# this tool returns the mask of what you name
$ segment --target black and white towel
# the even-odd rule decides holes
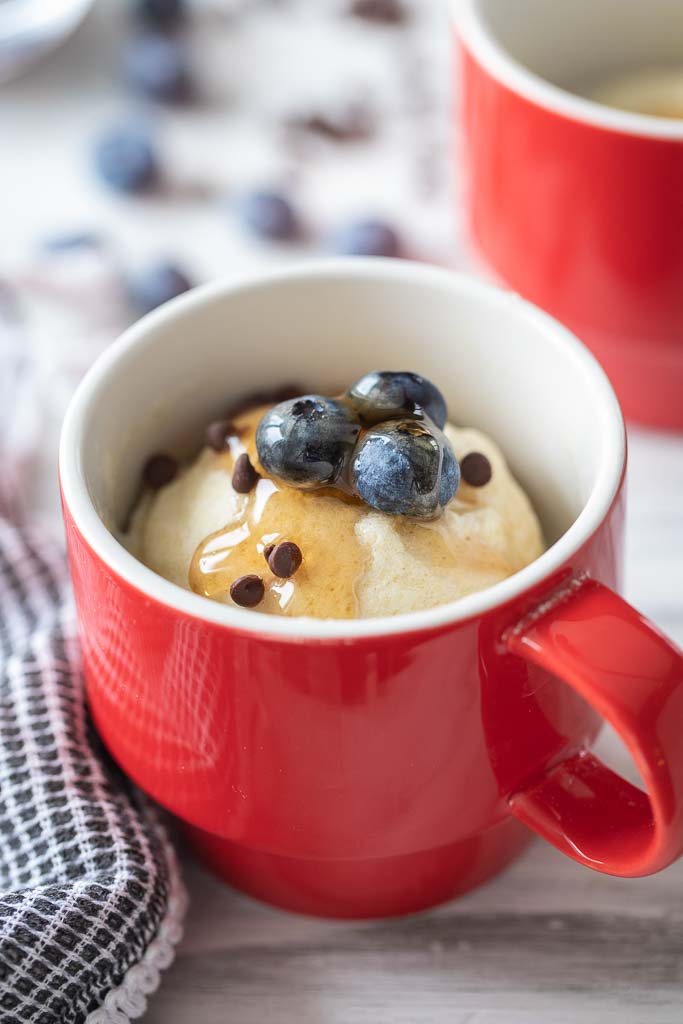
[[[61,553],[28,531],[0,519],[0,1022],[43,1024],[122,1024],[144,1012],[147,995],[157,987],[160,973],[171,961],[180,934],[185,898],[175,857],[155,808],[124,778],[108,759],[87,717],[69,594]]]
[[[95,352],[84,352],[74,361],[73,346],[61,350],[53,329],[49,333],[52,352],[36,354],[37,333],[6,294],[0,296],[0,1024],[125,1024],[145,1012],[147,997],[158,985],[161,971],[170,964],[181,933],[185,896],[176,859],[157,809],[116,769],[93,731],[87,713],[66,567],[59,539],[54,497],[55,452],[52,440],[60,403]],[[42,476],[47,480],[46,499],[29,486]],[[42,526],[29,526],[35,508]]]

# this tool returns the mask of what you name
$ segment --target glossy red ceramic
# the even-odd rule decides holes
[[[627,417],[657,427],[683,429],[683,121],[679,138],[648,136],[564,113],[537,96],[538,85],[531,73],[515,66],[514,75],[526,92],[511,86],[465,42],[459,49],[457,92],[461,94],[469,221],[474,243],[502,281],[567,324],[596,354],[609,375]],[[542,39],[543,24],[528,27]]]
[[[500,871],[536,832],[580,863],[625,877],[658,870],[678,856],[683,846],[683,665],[679,652],[616,595],[622,549],[624,438],[619,408],[599,366],[563,328],[517,298],[437,269],[389,261],[339,261],[272,274],[244,284],[226,283],[192,294],[143,321],[105,355],[80,388],[65,422],[60,458],[65,523],[89,700],[96,726],[118,763],[142,787],[186,824],[193,847],[220,875],[254,895],[290,909],[340,917],[368,917],[415,911],[452,897]],[[338,345],[323,358],[340,358],[335,379],[351,379],[372,360],[406,364],[418,332],[423,335],[420,369],[448,382],[450,404],[504,438],[547,512],[556,540],[540,559],[495,587],[435,609],[383,619],[338,621],[285,619],[216,604],[161,579],[126,552],[106,527],[124,507],[147,451],[165,440],[166,419],[145,414],[144,396],[156,388],[180,417],[186,404],[199,431],[225,386],[236,351],[253,372],[298,358],[303,371],[311,360],[323,380],[316,330],[302,339],[302,324],[316,324],[330,307],[347,310]],[[589,752],[603,718],[613,723],[631,751],[648,795],[615,776]],[[308,350],[276,346],[290,331]],[[373,318],[374,351],[368,356],[366,323]],[[525,368],[546,363],[539,381]],[[234,346],[249,331],[254,340],[248,348]],[[571,403],[564,406],[563,389],[572,385]]]
[[[375,916],[415,910],[448,898],[497,871],[522,848],[524,833],[509,820],[509,811],[578,861],[617,875],[638,875],[662,868],[683,849],[683,675],[680,655],[612,591],[583,577],[588,575],[615,584],[621,547],[621,504],[618,500],[600,529],[542,592],[525,594],[485,616],[436,631],[349,642],[260,639],[198,620],[154,602],[124,582],[87,547],[66,511],[67,533],[91,708],[100,733],[126,772],[158,801],[198,829],[194,839],[218,871],[256,895],[294,909],[337,916]],[[611,721],[630,745],[653,802],[585,753],[599,727],[599,714]]]

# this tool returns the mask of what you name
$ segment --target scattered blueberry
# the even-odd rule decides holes
[[[121,128],[110,132],[99,140],[94,151],[95,167],[102,179],[113,188],[119,191],[135,193],[148,188],[155,183],[158,175],[157,158],[152,144],[147,134],[136,128]]]
[[[102,238],[94,232],[80,232],[53,236],[45,239],[40,243],[43,251],[56,254],[73,250],[84,249],[98,249],[102,244]]]
[[[371,110],[368,106],[355,103],[339,110],[321,111],[298,116],[290,119],[287,127],[294,132],[305,132],[325,138],[332,141],[342,143],[366,140],[372,136],[375,126]]]
[[[390,515],[406,515],[426,519],[435,518],[456,493],[460,474],[458,464],[449,444],[440,432],[433,433],[424,422],[413,420],[386,422],[369,430],[359,444],[353,457],[351,471],[353,484],[359,496],[371,507]]]
[[[256,431],[256,445],[260,462],[265,471],[295,486],[310,487],[334,484],[344,470],[360,433],[360,426],[347,406],[336,400],[316,395],[306,395],[279,404],[265,414]]]
[[[0,277],[0,322],[5,321],[9,324],[15,322],[20,323],[18,299],[14,286],[4,279]]]
[[[407,12],[400,0],[353,0],[350,9],[351,14],[364,20],[384,24],[400,24],[407,20]]]
[[[158,33],[145,33],[132,38],[124,50],[123,59],[123,70],[125,78],[129,85],[141,94],[160,101],[177,102],[187,99],[190,94],[190,79],[186,49],[181,40]]]
[[[186,7],[185,0],[136,0],[135,5],[136,13],[139,19],[150,26],[168,29],[176,27],[184,21],[186,16]]]
[[[172,264],[168,263],[160,263],[144,270],[131,277],[128,282],[128,292],[132,303],[140,314],[146,313],[190,289],[192,285],[184,273]]]
[[[274,191],[253,191],[243,197],[238,210],[240,217],[247,228],[257,236],[282,241],[292,240],[300,235],[300,224],[294,208],[286,197]]]
[[[341,255],[347,255],[397,258],[401,256],[402,248],[397,232],[387,223],[375,219],[353,223],[340,230],[331,240],[331,248]]]
[[[362,422],[367,425],[375,424],[383,421],[415,415],[418,410],[422,410],[441,430],[447,421],[447,407],[443,395],[429,380],[415,373],[406,372],[375,371],[365,375],[350,388],[347,395]]]

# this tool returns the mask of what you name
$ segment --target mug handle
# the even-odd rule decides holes
[[[517,818],[572,859],[601,872],[624,877],[637,877],[653,873],[672,863],[683,851],[683,653],[616,593],[595,580],[574,579],[558,598],[543,604],[503,636],[505,647],[513,654],[538,665],[569,685],[615,728],[631,754],[645,786],[646,793],[619,776],[585,749],[545,768],[509,797],[509,808]]]

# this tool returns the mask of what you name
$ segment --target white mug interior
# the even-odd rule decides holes
[[[542,0],[453,0],[453,15],[458,32],[466,46],[494,77],[534,102],[572,118],[633,134],[683,139],[683,121],[613,109],[574,94],[574,90],[587,92],[613,75],[646,67],[682,67],[683,4],[678,0],[575,0],[569,3]]]
[[[378,634],[432,626],[477,614],[548,576],[593,533],[607,513],[621,480],[625,456],[623,420],[611,386],[597,362],[568,330],[517,296],[444,270],[400,261],[334,260],[201,288],[164,306],[135,325],[99,359],[79,387],[67,414],[61,440],[60,471],[64,499],[81,533],[100,557],[122,577],[161,601],[204,618],[260,632],[327,637]],[[389,618],[348,621],[288,619],[229,607],[185,591],[153,573],[131,556],[115,537],[137,494],[142,466],[151,453],[170,450],[184,458],[199,449],[205,426],[243,394],[291,383],[326,394],[338,393],[371,369],[414,370],[432,379],[445,393],[452,423],[479,427],[498,442],[541,517],[550,549],[531,566],[489,589],[435,609]]]

